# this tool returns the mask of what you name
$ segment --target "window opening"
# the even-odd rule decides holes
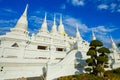
[[[17,43],[15,43],[11,46],[14,47],[19,47]]]
[[[37,49],[39,49],[46,50],[47,48],[47,46],[38,46]]]
[[[56,48],[56,51],[63,51],[65,49],[61,48]]]

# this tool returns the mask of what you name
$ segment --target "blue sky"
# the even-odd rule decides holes
[[[65,27],[66,32],[68,35],[75,36],[76,26],[74,25],[78,24],[80,33],[84,40],[91,41],[91,30],[94,30],[97,39],[102,40],[107,46],[110,42],[110,35],[112,36],[116,43],[120,42],[120,0],[0,0],[0,35],[2,35],[9,31],[9,29],[14,27],[17,21],[23,12],[25,8],[26,4],[29,4],[28,13],[28,26],[30,34],[33,33],[37,33],[40,28],[43,21],[45,12],[47,12],[47,15],[48,29],[51,30],[51,27],[53,23],[53,18],[55,13],[56,17],[56,20],[58,26],[59,24],[59,20],[61,13],[63,17],[63,23]]]

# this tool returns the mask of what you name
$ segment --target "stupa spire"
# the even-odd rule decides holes
[[[47,22],[46,17],[47,17],[47,13],[45,13],[45,15],[44,20],[42,24],[41,29],[40,31],[43,32],[48,32],[47,26]]]
[[[118,51],[118,49],[112,37],[110,35],[111,41],[111,46],[114,50]]]
[[[78,28],[78,24],[76,24],[76,38],[78,39],[82,39]]]
[[[27,16],[28,4],[27,4],[25,9],[21,16],[18,20],[14,28],[11,28],[9,33],[5,34],[8,35],[13,36],[13,35],[17,37],[20,36],[22,36],[20,38],[28,40],[29,39],[29,35],[27,34],[29,34],[28,29],[28,25]],[[17,34],[17,35],[16,36],[16,34]]]
[[[27,14],[28,5],[27,3],[25,10],[23,14],[25,17]]]
[[[22,15],[18,21],[15,27],[15,28],[19,28],[24,30],[27,31],[28,27],[27,28],[28,25],[27,16],[28,4],[27,4],[25,9]]]
[[[47,22],[46,17],[47,17],[47,13],[45,11],[44,23],[46,23]]]
[[[96,37],[93,30],[92,31],[92,40],[96,40]]]
[[[63,35],[65,35],[64,24],[63,26],[62,19],[62,15],[60,15],[60,23],[58,27],[58,32]]]
[[[56,25],[56,15],[54,13],[54,25]]]
[[[60,24],[64,24],[62,22],[62,13],[60,16]]]
[[[51,32],[57,32],[56,20],[55,14],[54,16],[54,20]]]

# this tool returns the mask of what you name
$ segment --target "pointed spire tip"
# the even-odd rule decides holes
[[[92,40],[96,40],[96,36],[95,35],[93,29],[92,30]]]
[[[60,14],[60,24],[62,24],[62,14]]]
[[[26,6],[28,9],[29,4],[27,2]]]
[[[76,22],[76,32],[78,32],[79,34],[78,24]]]
[[[44,22],[46,22],[47,12],[45,12]]]
[[[56,14],[54,14],[54,24],[56,24]]]
[[[23,15],[27,15],[28,5],[27,3],[25,9],[25,10],[23,14]]]

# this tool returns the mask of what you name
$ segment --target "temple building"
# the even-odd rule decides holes
[[[87,65],[85,61],[88,57],[86,54],[89,48],[89,42],[86,41],[82,38],[78,29],[78,25],[76,25],[76,37],[69,37],[65,31],[63,22],[62,21],[62,16],[60,16],[60,20],[59,25],[57,28],[56,22],[56,18],[54,15],[54,21],[51,30],[49,31],[47,27],[47,15],[46,13],[40,30],[39,29],[37,34],[34,34],[33,32],[32,36],[29,36],[28,26],[27,15],[28,5],[27,5],[24,12],[23,13],[17,22],[14,28],[11,28],[10,31],[5,34],[0,36],[0,80],[4,80],[15,79],[25,77],[23,78],[34,77],[38,77],[43,76],[45,80],[55,80],[59,77],[61,76],[72,75],[81,73],[85,73],[84,69]],[[112,47],[110,48],[111,52],[111,54],[109,56],[109,69],[112,69],[120,67],[120,52],[113,40],[111,36],[111,43]],[[94,32],[92,32],[92,39],[95,40],[96,38]]]

